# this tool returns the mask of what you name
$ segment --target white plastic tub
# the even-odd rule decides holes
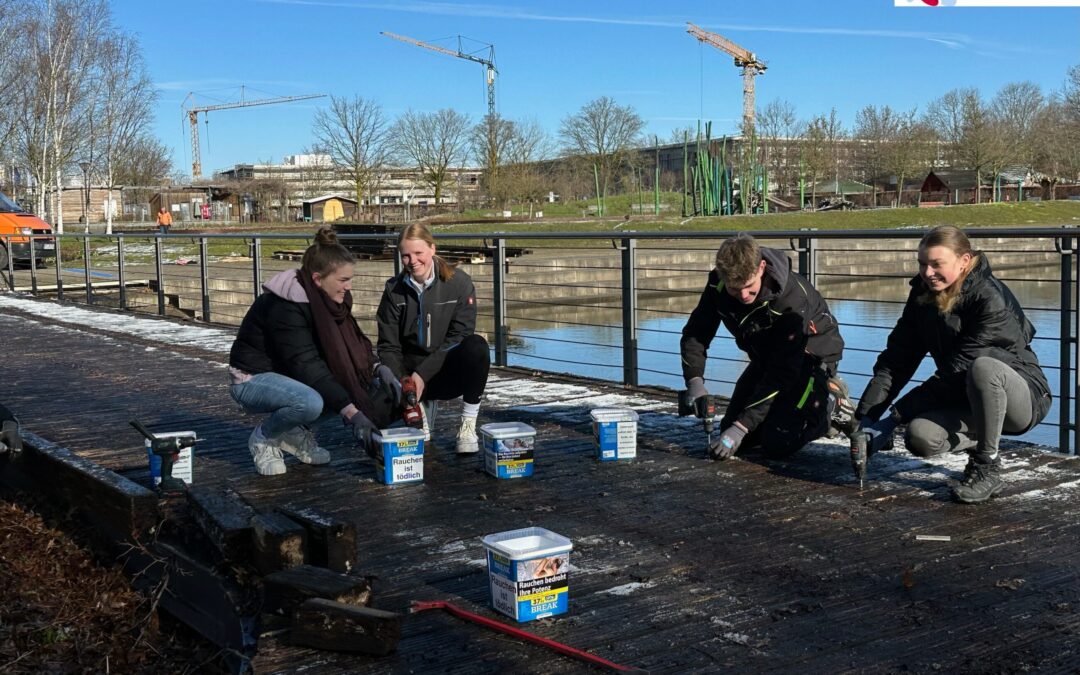
[[[486,550],[492,608],[520,622],[524,622],[565,613],[568,607],[568,586],[569,556],[573,543],[567,538],[540,527],[530,527],[485,536],[482,540]]]

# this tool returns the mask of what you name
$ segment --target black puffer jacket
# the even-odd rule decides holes
[[[230,366],[251,375],[267,372],[275,372],[303,383],[315,389],[323,398],[325,411],[339,413],[351,403],[349,394],[333,376],[321,352],[316,338],[310,305],[305,293],[296,278],[296,269],[277,274],[264,285],[264,292],[254,302],[243,319],[230,353]]]
[[[708,348],[722,322],[752,362],[764,368],[764,376],[757,383],[751,401],[758,402],[739,415],[738,421],[751,430],[765,418],[772,400],[779,391],[789,386],[805,387],[805,380],[798,377],[808,356],[828,365],[840,361],[844,344],[836,322],[823,298],[805,279],[792,271],[789,258],[782,251],[761,247],[766,266],[761,290],[754,303],[744,304],[726,292],[715,269],[710,272],[708,283],[682,332],[681,349],[684,378],[704,377]]]
[[[1032,392],[1032,426],[1041,421],[1049,410],[1051,399],[1049,385],[1030,344],[1036,332],[1009,288],[993,275],[988,261],[980,254],[974,267],[963,283],[961,292],[951,312],[942,316],[935,303],[923,300],[928,289],[920,275],[912,279],[910,292],[901,317],[889,336],[886,348],[879,356],[874,367],[874,375],[863,394],[856,412],[857,416],[877,420],[911,378],[927,353],[932,357],[937,369],[934,375],[899,399],[894,406],[903,421],[907,421],[928,410],[957,407],[967,401],[966,375],[973,361],[980,356],[992,357],[1011,367],[1024,378]]]
[[[398,377],[404,377],[416,371],[427,383],[441,370],[447,354],[475,331],[477,307],[474,284],[468,274],[457,268],[449,281],[442,281],[436,268],[434,282],[420,295],[406,280],[407,270],[388,280],[377,312],[379,357],[383,364],[389,366]],[[444,264],[436,259],[435,266]]]

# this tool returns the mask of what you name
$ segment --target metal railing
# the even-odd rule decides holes
[[[681,327],[701,292],[718,244],[734,232],[616,232],[608,233],[460,233],[437,235],[439,251],[465,250],[463,266],[477,286],[478,330],[490,336],[494,363],[601,377],[631,385],[682,386],[678,356]],[[6,287],[34,295],[161,315],[176,314],[211,323],[236,326],[270,275],[299,266],[298,256],[311,241],[311,234],[197,234],[118,233],[56,235],[55,259],[43,270],[33,248],[25,261],[6,256]],[[834,310],[862,304],[872,308],[876,321],[859,314],[840,322],[846,345],[840,372],[853,381],[868,379],[873,360],[894,324],[906,296],[907,280],[915,273],[915,247],[924,230],[788,231],[751,232],[765,244],[790,252],[794,268],[818,288]],[[1056,443],[1063,452],[1075,453],[1080,446],[1080,392],[1076,269],[1077,227],[976,229],[966,232],[988,256],[997,276],[1010,285],[1042,332],[1033,345],[1048,376],[1056,385],[1054,409],[1041,428],[1056,428]],[[386,279],[401,271],[391,235],[342,235],[342,241],[382,240],[387,253],[359,260],[353,286],[354,312],[365,331],[375,334],[374,316]],[[709,388],[730,389],[745,359],[723,329],[710,350]],[[914,382],[928,374],[926,363]],[[0,237],[6,251],[10,238]]]

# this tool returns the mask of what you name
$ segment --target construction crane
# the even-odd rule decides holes
[[[247,101],[243,100],[235,102],[188,108],[187,114],[191,129],[192,159],[192,180],[198,180],[201,176],[201,158],[198,127],[198,114],[212,111],[289,102],[325,97],[327,94],[311,94],[307,95],[288,96],[265,99],[259,99]],[[187,100],[194,96],[193,92],[188,94]]]
[[[432,50],[453,57],[469,60],[485,66],[485,76],[487,87],[487,93],[488,115],[493,117],[495,113],[495,78],[497,71],[494,60],[494,45],[482,43],[487,49],[489,55],[486,59],[464,51],[462,47],[462,40],[467,38],[457,35],[458,49],[455,51],[389,32],[380,32],[384,36],[410,44]]]
[[[715,33],[709,32],[689,22],[687,32],[701,42],[706,43],[732,56],[737,67],[742,68],[743,80],[743,134],[750,135],[754,126],[755,102],[755,77],[767,69],[766,64],[758,59],[755,54],[741,47],[729,40]]]

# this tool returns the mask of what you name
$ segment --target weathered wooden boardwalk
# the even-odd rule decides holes
[[[195,430],[201,439],[195,466],[195,483],[233,491],[259,510],[287,504],[313,506],[355,524],[358,534],[357,571],[376,576],[374,606],[404,612],[412,600],[445,599],[492,617],[480,536],[535,524],[571,538],[570,611],[559,617],[522,625],[530,631],[653,673],[712,672],[725,668],[745,672],[1076,672],[1080,667],[1080,518],[1080,464],[1071,458],[1015,445],[1007,451],[1007,494],[987,506],[963,507],[949,502],[946,482],[963,468],[963,456],[927,463],[898,450],[875,457],[865,491],[854,484],[843,445],[818,442],[786,463],[738,459],[720,464],[704,459],[704,437],[697,422],[677,419],[669,396],[495,370],[480,421],[523,421],[538,428],[535,477],[500,482],[482,473],[480,459],[453,454],[456,408],[440,414],[422,485],[387,487],[375,482],[373,465],[335,424],[319,433],[335,459],[328,466],[309,467],[290,460],[284,477],[260,477],[253,472],[245,442],[253,423],[228,397],[225,369],[230,332],[161,320],[65,307],[0,295],[0,342],[4,347],[2,401],[20,413],[27,429],[147,485],[142,441],[126,423],[136,416],[154,430]],[[436,612],[410,616],[396,654],[379,659],[289,647],[280,634],[261,637],[254,663],[257,672],[580,672],[583,665]],[[589,410],[612,404],[636,408],[641,415],[637,461],[600,464],[593,459]],[[950,541],[917,541],[917,534],[949,535]]]

